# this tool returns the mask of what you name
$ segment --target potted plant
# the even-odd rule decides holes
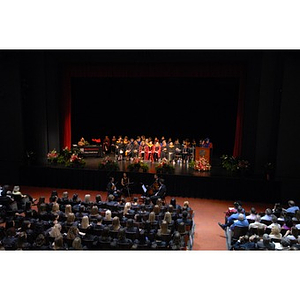
[[[233,172],[237,170],[237,168],[238,160],[233,156],[226,155],[222,155],[221,158],[221,163],[222,167],[228,171]]]
[[[175,168],[170,162],[170,161],[165,158],[163,159],[162,159],[160,163],[155,167],[157,173],[160,174],[173,174],[175,170]]]
[[[85,160],[77,154],[73,153],[70,158],[66,163],[65,165],[68,167],[83,167],[85,164]]]
[[[54,149],[47,154],[47,159],[50,164],[56,164],[58,160],[59,155],[55,149]]]
[[[107,156],[99,163],[98,168],[99,170],[112,171],[119,171],[119,166],[117,162],[113,160],[108,156]]]
[[[133,159],[132,163],[127,166],[127,170],[130,172],[139,172],[140,170],[140,168],[143,172],[147,172],[149,170],[149,166],[140,158],[137,158]]]

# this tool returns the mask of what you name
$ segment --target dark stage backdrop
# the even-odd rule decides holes
[[[235,136],[239,83],[238,78],[181,78],[172,77],[157,78],[146,77],[138,78],[120,78],[116,77],[110,78],[79,78],[71,79],[71,123],[72,143],[77,143],[82,136],[91,143],[92,138],[101,138],[105,136],[120,135],[134,138],[138,135],[142,135],[160,138],[162,136],[174,139],[195,138],[197,142],[203,138],[209,137],[214,145],[214,153],[219,155],[233,152]]]

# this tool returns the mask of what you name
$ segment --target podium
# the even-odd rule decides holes
[[[212,147],[202,147],[196,146],[195,149],[195,160],[199,160],[202,156],[203,157],[209,162],[210,165],[211,163],[211,153]]]

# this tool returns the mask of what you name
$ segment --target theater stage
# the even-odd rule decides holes
[[[260,201],[273,203],[277,202],[280,197],[280,182],[273,180],[268,181],[262,176],[232,174],[222,168],[218,157],[213,157],[211,163],[212,167],[210,171],[206,172],[199,172],[189,167],[188,164],[180,163],[174,163],[174,174],[164,174],[160,176],[165,179],[165,183],[167,187],[167,195],[172,196],[204,198],[209,199],[239,200],[243,201],[258,202]],[[47,164],[43,165],[22,166],[20,174],[20,184],[24,185],[33,186],[60,188],[81,189],[105,191],[110,176],[114,176],[116,182],[120,183],[123,172],[127,172],[130,179],[132,183],[131,188],[133,194],[138,194],[142,193],[142,184],[149,184],[153,183],[153,177],[155,173],[155,167],[158,163],[147,161],[149,168],[148,172],[129,172],[127,171],[128,161],[122,161],[118,162],[120,170],[115,172],[103,171],[97,168],[102,159],[98,157],[85,157],[86,165],[82,168],[70,168],[57,165],[55,166]]]

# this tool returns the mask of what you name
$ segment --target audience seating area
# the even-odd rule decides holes
[[[194,213],[187,200],[182,206],[176,204],[176,198],[171,199],[169,204],[159,198],[154,206],[149,198],[135,197],[128,200],[122,198],[118,201],[111,195],[104,198],[99,194],[93,200],[89,194],[85,195],[84,199],[80,199],[77,194],[69,195],[67,191],[60,195],[54,190],[48,197],[42,196],[38,199],[33,199],[28,195],[8,191],[0,197],[0,250],[7,250],[192,250],[195,226],[193,219]]]
[[[242,211],[242,214],[247,221],[244,225],[235,226],[231,227],[231,224],[243,219],[243,217],[238,218],[234,217],[234,220],[227,226],[223,227],[226,238],[227,250],[300,250],[300,210],[293,200],[287,202],[290,207],[284,208],[278,203],[275,204],[273,209],[269,207],[263,212],[256,212],[255,207],[252,207],[251,211]],[[237,213],[237,209],[229,208],[225,215],[225,224],[219,224],[222,228],[228,221],[229,216],[234,214],[239,215],[240,211]]]

